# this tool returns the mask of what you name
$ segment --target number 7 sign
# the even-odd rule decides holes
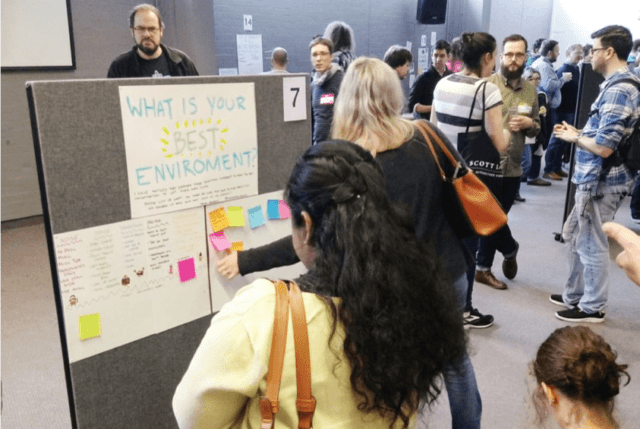
[[[298,77],[283,78],[283,99],[284,121],[287,122],[292,121],[307,120],[307,114],[306,77],[302,76]]]

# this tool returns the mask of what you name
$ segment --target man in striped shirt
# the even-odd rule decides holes
[[[580,131],[564,122],[555,126],[554,133],[556,137],[578,146],[575,159],[575,166],[572,182],[576,184],[575,205],[563,227],[563,238],[568,243],[570,273],[562,294],[550,295],[551,302],[570,308],[556,313],[557,318],[566,321],[600,323],[604,321],[604,309],[607,303],[609,280],[609,248],[607,238],[602,228],[602,224],[613,219],[624,198],[631,191],[636,173],[623,165],[607,168],[605,159],[612,155],[620,143],[631,134],[640,114],[640,92],[634,84],[620,81],[624,79],[632,79],[640,83],[640,79],[633,74],[626,61],[632,46],[631,34],[627,28],[615,25],[605,27],[590,36],[594,39],[592,64],[593,70],[605,76],[605,81],[600,85],[601,91],[591,108],[591,112],[585,128]]]

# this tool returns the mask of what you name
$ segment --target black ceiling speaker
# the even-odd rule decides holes
[[[418,0],[417,11],[417,19],[420,24],[444,24],[446,15],[447,0]]]

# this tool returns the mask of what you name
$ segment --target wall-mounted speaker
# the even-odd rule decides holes
[[[417,19],[420,24],[444,24],[445,22],[447,4],[447,0],[418,0],[417,9]]]

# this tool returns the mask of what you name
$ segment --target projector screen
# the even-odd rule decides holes
[[[1,46],[2,50],[1,61],[2,71],[23,70],[75,69],[75,59],[71,19],[71,12],[69,0],[2,0],[1,8]]]

